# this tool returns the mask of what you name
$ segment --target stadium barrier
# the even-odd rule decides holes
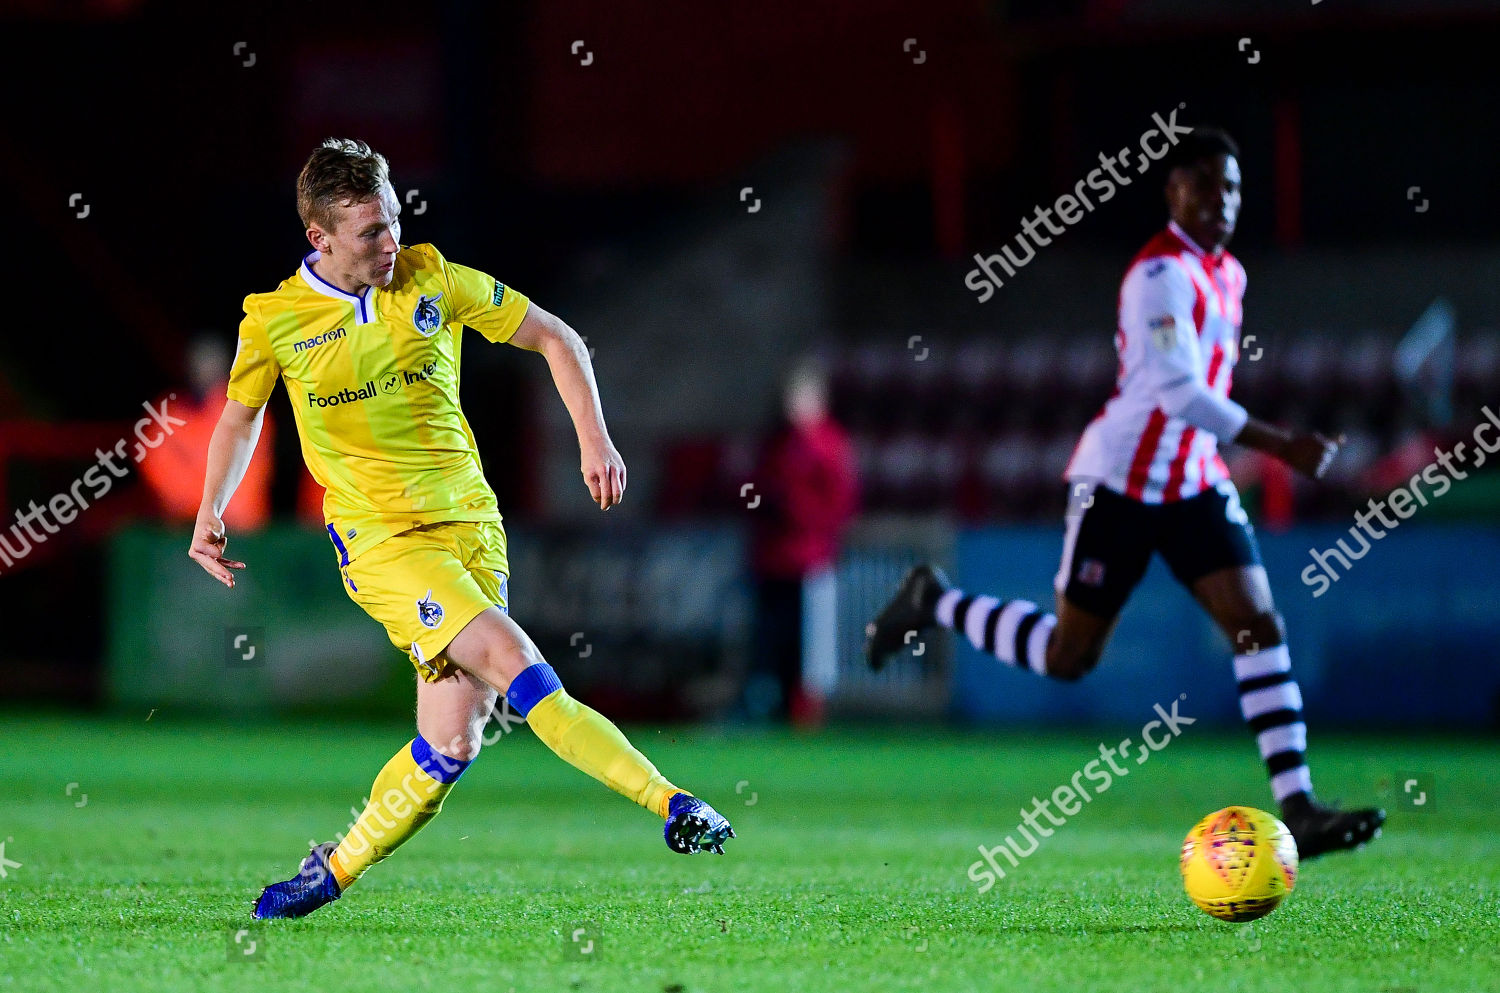
[[[1408,726],[1485,728],[1500,725],[1500,577],[1489,565],[1500,558],[1500,526],[1426,523],[1386,535],[1330,592],[1317,600],[1299,577],[1308,562],[1308,548],[1327,548],[1348,531],[1333,525],[1300,527],[1287,533],[1258,535],[1311,726]],[[999,665],[963,642],[955,662],[954,713],[966,720],[989,723],[1091,724],[1103,721],[1128,723],[1153,702],[1188,693],[1184,707],[1211,724],[1238,725],[1241,721],[1231,670],[1232,646],[1157,558],[1125,609],[1099,667],[1078,683],[1061,684]],[[1054,529],[1037,527],[976,530],[960,534],[956,558],[960,584],[975,592],[1047,602],[1061,550],[1061,525]]]
[[[836,644],[830,710],[835,715],[1043,725],[1130,721],[1154,701],[1188,695],[1185,707],[1208,724],[1240,724],[1230,672],[1231,646],[1157,561],[1127,606],[1100,667],[1079,683],[1059,684],[1002,666],[948,634],[922,637],[878,674],[867,670],[861,654],[865,626],[912,562],[936,561],[969,591],[1047,602],[1061,544],[1061,528],[1019,527],[956,531],[940,521],[868,520],[853,530],[836,570]],[[250,564],[232,591],[211,582],[188,557],[180,529],[134,528],[115,535],[108,557],[107,700],[130,710],[167,707],[252,714],[307,710],[409,712],[413,674],[404,656],[345,594],[325,536],[301,528],[277,527],[232,539],[235,556]],[[745,536],[736,525],[635,527],[596,533],[557,529],[511,529],[512,605],[515,615],[578,693],[622,719],[703,718],[731,709],[750,667],[753,599],[745,571]],[[1310,548],[1328,547],[1342,531],[1333,525],[1260,536],[1309,718],[1318,724],[1494,727],[1500,706],[1500,578],[1487,566],[1500,558],[1500,527],[1435,524],[1404,529],[1381,540],[1326,596],[1316,599],[1298,577]]]
[[[231,591],[212,581],[187,556],[183,530],[141,527],[125,530],[113,537],[108,558],[106,697],[114,706],[267,713],[306,710],[410,712],[414,669],[379,626],[348,598],[326,534],[289,525],[231,537],[232,555],[248,563]],[[577,693],[623,717],[665,719],[714,713],[734,697],[746,666],[750,603],[743,575],[743,537],[732,527],[686,527],[592,533],[569,530],[509,529],[511,611]]]

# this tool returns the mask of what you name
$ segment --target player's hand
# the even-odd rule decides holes
[[[611,442],[606,438],[599,443],[583,444],[581,471],[592,498],[604,511],[622,501],[626,485],[626,468],[622,458]]]
[[[1342,433],[1334,440],[1316,432],[1302,432],[1294,435],[1286,442],[1283,458],[1295,470],[1313,479],[1320,479],[1325,474],[1346,438]]]
[[[227,534],[222,520],[210,511],[200,511],[194,527],[194,533],[188,555],[213,577],[228,587],[233,588],[235,584],[233,573],[229,570],[241,570],[245,568],[245,563],[229,559],[224,554],[227,547]]]

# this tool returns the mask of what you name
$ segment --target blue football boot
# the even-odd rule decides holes
[[[252,916],[256,919],[269,919],[300,918],[339,898],[341,894],[338,883],[329,865],[329,858],[337,847],[337,842],[327,842],[314,847],[302,862],[297,874],[289,880],[272,884],[264,889],[255,903]]]
[[[667,844],[675,853],[690,854],[705,851],[723,854],[723,842],[736,836],[729,822],[706,802],[687,793],[677,793],[670,799],[668,816],[664,828],[664,836]]]

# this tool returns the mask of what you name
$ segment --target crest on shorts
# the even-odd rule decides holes
[[[1080,564],[1077,571],[1077,579],[1081,584],[1098,587],[1103,584],[1105,573],[1105,565],[1097,559],[1085,559]]]
[[[423,599],[416,601],[416,605],[420,622],[428,628],[436,628],[441,624],[444,614],[444,609],[441,604],[432,599],[432,592],[430,588]]]
[[[412,314],[412,321],[416,330],[424,336],[430,337],[438,330],[442,323],[442,313],[435,303],[444,295],[440,292],[430,297],[421,294]]]

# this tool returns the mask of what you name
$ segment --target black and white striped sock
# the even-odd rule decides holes
[[[1288,648],[1283,644],[1252,653],[1235,655],[1234,666],[1242,714],[1256,736],[1260,753],[1269,773],[1272,792],[1278,804],[1297,793],[1312,793],[1310,773],[1305,761],[1306,727],[1302,717],[1302,699],[1298,685],[1292,675]]]
[[[970,596],[958,589],[948,589],[937,602],[935,613],[938,624],[964,634],[975,648],[995,657],[1001,662],[1045,675],[1046,648],[1057,618],[1030,601],[1018,599],[1004,602],[988,595]]]

